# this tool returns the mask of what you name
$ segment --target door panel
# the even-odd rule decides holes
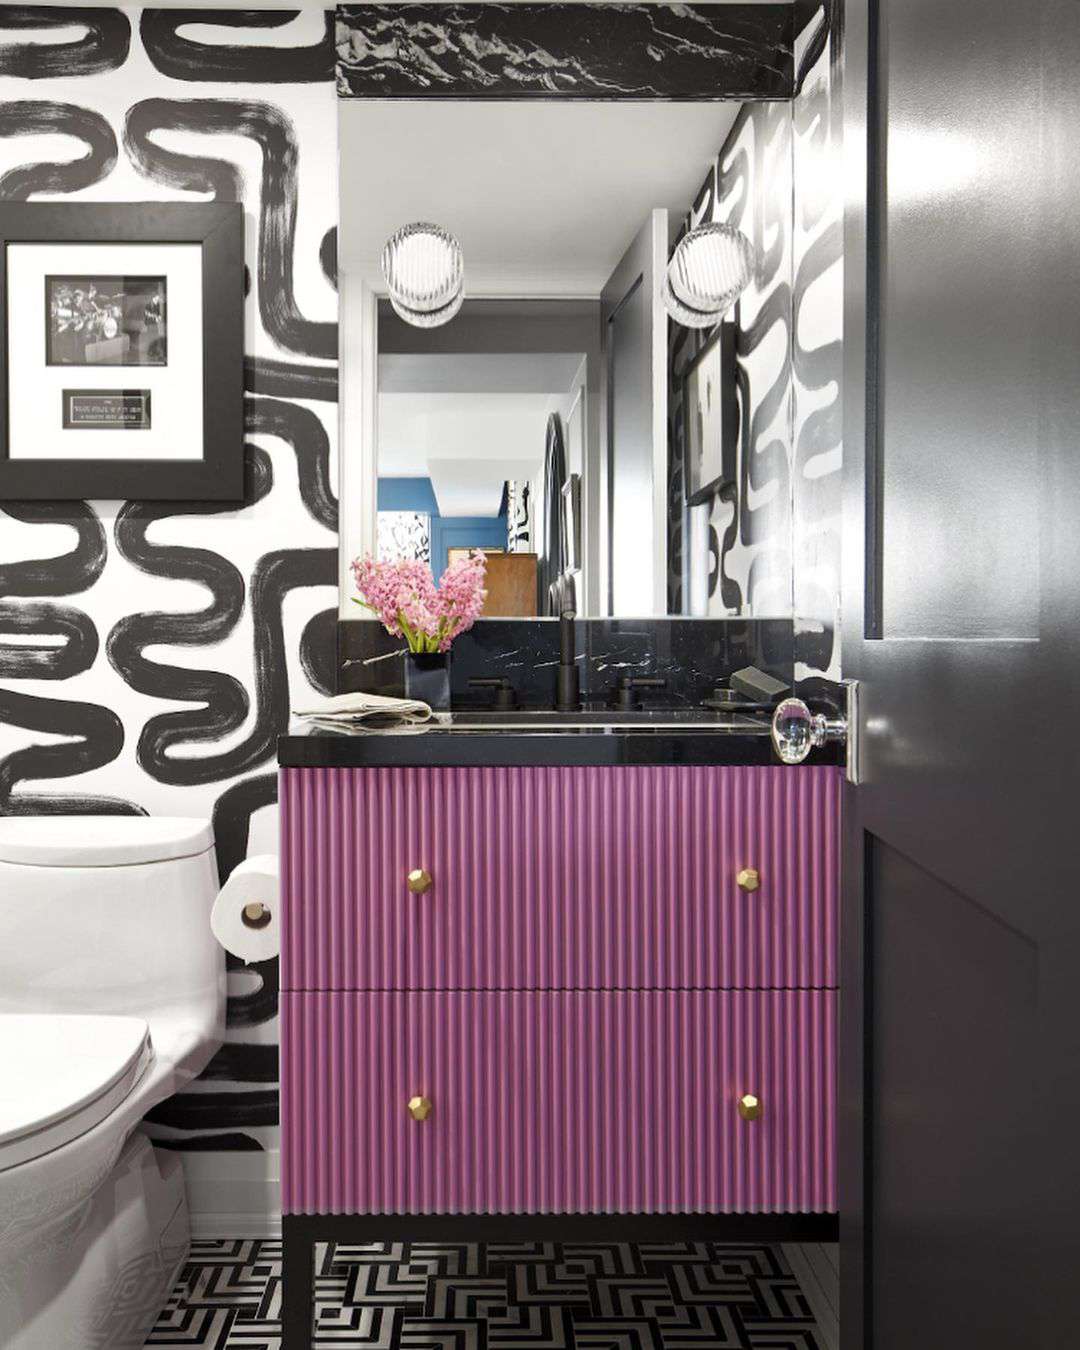
[[[1080,6],[1048,0],[850,0],[845,7],[845,180],[867,188],[848,203],[845,221],[845,397],[844,675],[861,681],[861,784],[846,792],[842,931],[841,1214],[842,1339],[847,1350],[900,1350],[909,1346],[1056,1347],[1073,1341],[1080,1313],[1075,1121],[1080,1115],[1080,1022],[1074,1002],[1080,955],[1080,870],[1072,838],[1080,786],[1073,730],[1080,715],[1080,477],[1078,380],[1080,264],[1080,174],[1071,139],[1079,119]]]
[[[1037,954],[1032,941],[883,842],[874,846],[867,878],[872,970],[870,1021],[875,1080],[888,1088],[873,1097],[869,1136],[874,1163],[871,1202],[875,1218],[875,1238],[886,1261],[878,1288],[876,1350],[908,1350],[917,1345],[1023,1347],[1037,1298],[1037,1272],[1029,1218],[1034,1204],[1025,1169],[1034,1148],[1034,1119],[1041,1105],[1031,1069],[1036,1053]],[[1002,1301],[989,1291],[1005,1289],[1010,1296]]]
[[[885,637],[944,638],[1038,637],[1038,621],[1038,306],[1034,304],[1040,264],[1041,204],[1035,174],[1044,111],[1038,96],[1038,43],[1032,31],[1038,4],[998,0],[885,0],[881,35],[888,54],[878,74],[887,127],[883,148],[887,219],[880,262],[882,346],[889,374],[881,405],[883,512],[883,630]],[[976,27],[987,40],[971,41]]]
[[[602,334],[605,378],[606,544],[607,613],[633,617],[666,613],[667,319],[659,298],[659,281],[668,258],[668,212],[653,210],[602,291]]]

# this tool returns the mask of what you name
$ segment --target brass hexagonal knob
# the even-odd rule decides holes
[[[739,870],[736,877],[736,881],[739,888],[747,892],[756,891],[760,885],[760,873],[756,868],[747,867]]]
[[[414,894],[422,894],[427,892],[433,884],[431,874],[423,868],[419,868],[409,871],[407,878],[407,883],[409,891]]]
[[[763,1108],[761,1100],[756,1094],[747,1093],[740,1097],[738,1103],[739,1113],[743,1120],[750,1122],[757,1120],[762,1114]]]
[[[415,1121],[422,1122],[426,1120],[432,1111],[432,1104],[429,1099],[420,1095],[410,1098],[407,1105],[410,1114]]]

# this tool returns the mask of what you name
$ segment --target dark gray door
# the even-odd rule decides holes
[[[845,1350],[1024,1350],[1080,1343],[1080,688],[1080,60],[1080,5],[1066,0],[848,0],[845,25],[845,150],[850,185],[866,170],[866,210],[856,200],[845,224],[845,673],[862,681],[862,784],[847,790],[842,1028],[842,1333]]]

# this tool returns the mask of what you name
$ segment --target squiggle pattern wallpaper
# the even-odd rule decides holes
[[[737,388],[740,413],[737,481],[710,504],[683,511],[683,380],[687,367],[712,335],[669,324],[669,611],[688,612],[691,595],[705,595],[708,615],[795,616],[797,678],[839,677],[842,299],[842,194],[839,180],[840,132],[828,4],[816,6],[796,39],[796,89],[793,101],[744,105],[684,224],[684,231],[708,220],[723,220],[745,231],[759,254],[756,275],[732,316],[737,322]],[[708,576],[693,577],[687,569],[708,567]]]
[[[837,50],[832,38],[827,5],[823,5],[796,40],[797,86],[792,106],[794,183],[792,352],[793,370],[793,562],[796,678],[840,678],[840,634],[843,312],[843,232],[842,137]]]
[[[736,481],[710,502],[690,509],[685,520],[693,542],[687,551],[689,568],[701,568],[708,558],[708,582],[690,575],[677,578],[693,595],[708,595],[703,612],[711,616],[788,617],[791,613],[791,218],[792,184],[790,103],[744,104],[684,225],[688,229],[714,219],[740,228],[754,244],[758,262],[754,278],[727,319],[736,323],[736,382],[739,422]],[[674,449],[669,499],[673,523],[682,528],[683,382],[687,368],[716,330],[690,330],[671,324],[669,419]],[[671,589],[676,581],[672,563]]]
[[[245,320],[245,500],[242,506],[173,502],[3,502],[0,523],[0,813],[145,813],[213,816],[222,878],[247,852],[276,851],[275,738],[287,723],[290,703],[333,688],[336,606],[337,299],[336,294],[337,152],[332,13],[0,7],[0,198],[7,200],[228,200],[244,205],[248,296]],[[185,1147],[257,1149],[273,1144],[277,1117],[277,962],[244,967],[230,960],[227,1044],[194,1089],[157,1110],[156,1135]]]

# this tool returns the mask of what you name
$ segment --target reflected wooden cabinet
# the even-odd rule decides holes
[[[509,553],[485,550],[487,568],[485,585],[487,594],[482,614],[483,618],[504,617],[531,617],[537,615],[537,577],[538,555],[534,553]],[[466,556],[471,550],[457,547],[448,550],[449,561]]]

